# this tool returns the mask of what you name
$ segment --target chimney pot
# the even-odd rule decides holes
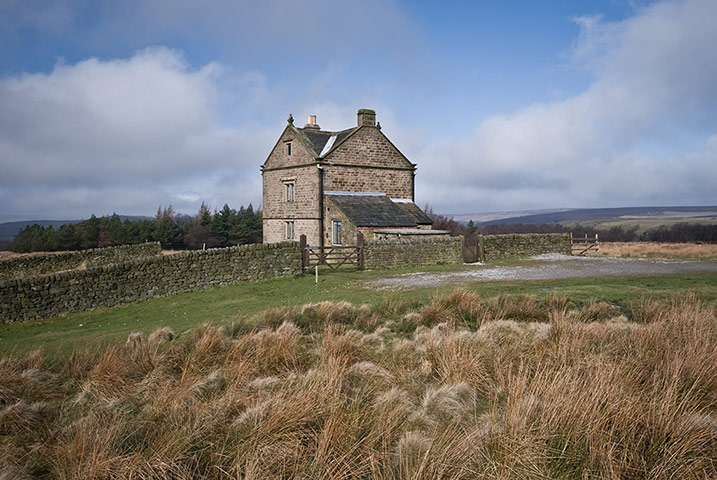
[[[369,126],[376,127],[376,111],[369,109],[359,109],[357,115],[357,126]]]
[[[316,121],[316,115],[307,115],[307,124],[303,127],[305,128],[320,129],[320,128]]]

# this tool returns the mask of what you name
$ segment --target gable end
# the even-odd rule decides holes
[[[368,166],[382,168],[392,168],[410,170],[415,170],[416,165],[410,162],[386,136],[378,128],[369,126],[360,126],[340,141],[336,142],[329,152],[324,155],[322,159],[330,163],[339,165]]]
[[[290,167],[304,165],[308,163],[316,162],[317,158],[314,151],[314,147],[307,137],[297,128],[291,124],[288,124],[275,144],[261,168],[262,171],[269,169]],[[284,148],[287,143],[291,143],[291,154]]]

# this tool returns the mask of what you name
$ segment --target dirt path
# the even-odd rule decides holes
[[[707,272],[717,272],[717,261],[688,261],[661,259],[618,258],[612,257],[575,257],[557,254],[535,256],[525,264],[502,266],[493,266],[481,264],[474,264],[467,270],[443,273],[426,273],[422,272],[398,275],[369,281],[368,285],[378,290],[397,290],[458,284],[470,282],[516,280],[543,280],[605,276],[646,275],[656,275]]]

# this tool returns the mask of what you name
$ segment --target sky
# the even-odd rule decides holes
[[[0,5],[0,221],[86,218],[93,214],[153,215],[161,205],[192,215],[203,202],[214,208],[261,205],[261,167],[292,113],[300,126],[313,113],[322,129],[339,130],[355,126],[358,108],[374,108],[385,134],[417,167],[416,202],[444,215],[539,209],[717,204],[717,0],[561,0],[546,2],[527,0],[445,2],[390,0],[334,1],[152,0],[1,0]]]

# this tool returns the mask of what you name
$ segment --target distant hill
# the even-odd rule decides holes
[[[17,221],[0,223],[0,242],[8,242],[13,240],[14,238],[21,230],[30,225],[38,224],[46,228],[50,226],[56,229],[66,224],[75,224],[84,220],[30,220],[28,221]],[[128,219],[132,221],[147,219],[153,218],[152,217],[142,216],[133,216],[119,215],[122,221]]]
[[[471,215],[461,215],[459,221],[466,222],[463,218],[473,219],[476,226],[494,225],[514,223],[532,224],[577,223],[593,223],[599,221],[618,220],[636,222],[643,221],[651,223],[662,220],[667,222],[684,221],[713,220],[717,219],[717,206],[666,206],[662,207],[633,207],[555,210],[543,213],[536,213],[527,215],[522,214],[482,220],[478,220],[481,214]]]
[[[522,217],[571,211],[571,209],[562,208],[564,209],[521,210],[521,211],[495,212],[464,214],[444,214],[445,217],[452,218],[457,222],[466,223],[471,220],[476,224],[493,224],[495,221],[505,219],[517,219]]]

